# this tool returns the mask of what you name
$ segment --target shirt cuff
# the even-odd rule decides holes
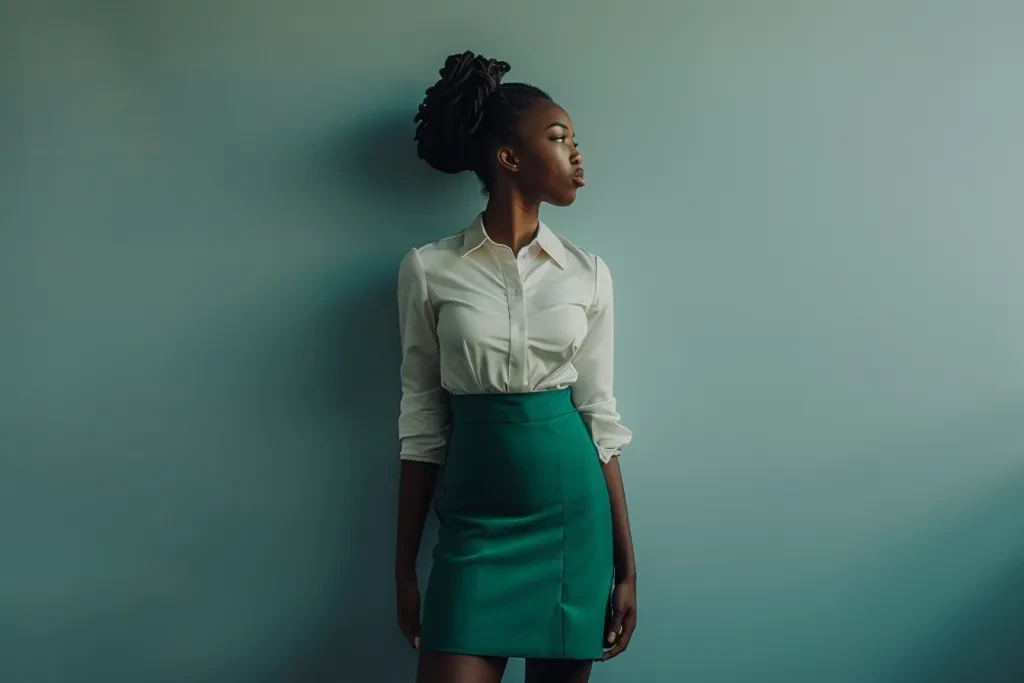
[[[429,454],[417,454],[409,453],[409,454],[400,454],[400,460],[416,462],[421,462],[438,465],[443,464],[443,457]]]

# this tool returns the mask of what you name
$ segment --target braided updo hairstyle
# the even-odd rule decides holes
[[[418,156],[435,169],[452,175],[469,169],[478,176],[486,194],[492,190],[495,180],[490,156],[495,147],[516,141],[519,117],[538,100],[552,100],[548,94],[533,86],[521,83],[502,84],[501,80],[510,69],[509,63],[490,59],[467,51],[461,54],[450,55],[439,72],[440,80],[428,89],[414,119],[418,123],[415,134]]]

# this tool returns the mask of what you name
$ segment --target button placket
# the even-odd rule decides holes
[[[506,259],[503,260],[510,325],[509,346],[509,383],[511,391],[521,391],[526,389],[527,329],[525,294],[518,259],[509,251]]]

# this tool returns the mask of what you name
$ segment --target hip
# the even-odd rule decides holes
[[[481,394],[452,396],[452,427],[448,451],[441,479],[442,491],[438,509],[450,512],[480,508],[495,514],[523,515],[541,513],[553,506],[571,502],[576,504],[595,499],[599,505],[607,505],[607,490],[598,454],[590,432],[571,400],[568,388],[528,394]]]

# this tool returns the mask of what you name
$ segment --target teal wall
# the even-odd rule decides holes
[[[469,48],[512,62],[514,77],[551,91],[573,116],[591,180],[576,206],[543,214],[555,229],[607,258],[617,282],[617,395],[636,442],[623,460],[640,572],[640,627],[626,656],[598,668],[594,681],[734,683],[986,683],[1024,680],[1024,268],[1023,10],[1019,3],[727,1],[363,3],[162,0],[146,3],[0,0],[0,679],[6,683],[298,683],[410,681],[414,663],[394,624],[391,565],[397,471],[398,347],[393,288],[398,261],[408,248],[463,228],[482,202],[472,178],[435,175],[415,159],[411,138],[415,107],[449,52]]]

